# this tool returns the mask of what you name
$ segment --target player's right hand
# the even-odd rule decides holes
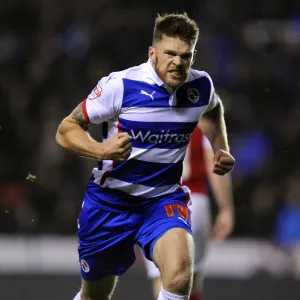
[[[214,155],[213,162],[214,166],[213,167],[213,173],[214,173],[218,175],[224,175],[231,171],[233,169],[235,162],[235,160],[233,156],[228,152],[221,149],[220,149],[216,151]]]
[[[118,133],[113,136],[104,143],[103,144],[104,151],[103,156],[103,160],[124,161],[126,161],[129,157],[131,153],[132,149],[132,147],[131,142],[132,138],[128,133],[124,132],[120,133]]]

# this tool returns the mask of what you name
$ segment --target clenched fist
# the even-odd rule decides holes
[[[129,134],[125,132],[126,133],[118,133],[113,136],[103,144],[104,148],[103,159],[105,160],[122,161],[126,161],[129,157],[131,153],[132,149],[132,147],[131,142],[132,138]]]
[[[218,175],[224,175],[232,170],[235,163],[235,159],[234,158],[230,153],[220,149],[215,152],[213,160],[214,167],[213,168],[213,173],[217,174]]]

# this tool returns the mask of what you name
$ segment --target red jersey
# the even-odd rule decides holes
[[[210,146],[209,142],[197,126],[191,137],[189,146],[188,146],[186,155],[183,164],[183,173],[182,175],[183,185],[185,185],[190,189],[192,193],[198,193],[207,194],[207,179],[205,161],[204,153],[204,149]]]

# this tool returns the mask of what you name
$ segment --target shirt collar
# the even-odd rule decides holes
[[[147,62],[148,67],[150,71],[151,76],[154,82],[159,86],[164,86],[164,83],[159,77],[155,71],[152,65],[150,58],[149,59]]]

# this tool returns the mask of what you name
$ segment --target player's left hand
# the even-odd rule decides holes
[[[225,239],[226,238],[232,233],[234,225],[234,213],[233,209],[227,208],[226,209],[222,209],[219,213],[215,221],[214,230],[214,235],[216,239],[221,240]]]
[[[221,149],[220,149],[216,151],[214,155],[213,162],[214,166],[213,167],[213,173],[217,174],[218,175],[224,175],[232,170],[235,163],[235,160],[233,156],[228,152]]]

